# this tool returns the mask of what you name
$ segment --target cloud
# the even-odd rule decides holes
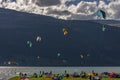
[[[47,13],[48,14],[52,14],[61,16],[62,15],[66,15],[66,16],[71,14],[72,13],[67,10],[62,10],[64,11],[59,10],[55,10],[51,8],[48,8]]]
[[[55,5],[59,5],[61,3],[60,0],[36,0],[35,3],[40,6],[48,6]]]
[[[67,1],[71,1],[73,2],[76,0],[0,0],[0,7],[3,8],[14,9],[14,10],[26,12],[31,13],[44,15],[56,17],[56,18],[67,19],[83,20],[84,18],[85,20],[92,19],[97,19],[97,17],[96,13],[98,9],[100,9],[104,10],[107,14],[107,19],[120,19],[119,12],[120,14],[120,8],[119,10],[120,4],[120,0],[109,0],[109,3],[107,4],[102,0],[98,2],[97,1],[99,0],[93,1],[95,0],[92,0],[92,2],[83,1],[84,0],[80,1],[77,5],[72,4],[68,6],[66,4]]]
[[[19,4],[24,4],[22,5],[27,4],[25,5],[31,4],[35,4],[39,6],[48,6],[57,5],[61,3],[60,0],[0,0],[1,3],[10,3],[15,2]]]

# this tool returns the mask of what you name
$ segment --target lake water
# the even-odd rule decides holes
[[[8,78],[18,75],[19,75],[19,72],[27,73],[28,74],[38,73],[39,75],[40,71],[48,72],[52,71],[54,73],[64,73],[65,69],[68,73],[79,72],[83,71],[87,72],[91,72],[93,70],[96,72],[100,72],[98,73],[105,72],[116,72],[120,73],[120,67],[0,67],[0,80],[8,80]]]

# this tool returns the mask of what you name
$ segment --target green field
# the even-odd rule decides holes
[[[29,78],[29,80],[53,80],[51,78],[47,78],[41,77],[43,78]],[[81,78],[64,78],[61,80],[89,80],[86,78],[87,79]],[[120,80],[120,78],[102,78],[102,80]],[[21,78],[17,76],[15,77],[8,79],[10,80],[19,80]]]

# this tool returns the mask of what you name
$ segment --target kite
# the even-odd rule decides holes
[[[27,44],[30,46],[28,47],[32,47],[32,42],[31,41],[27,41]]]
[[[40,42],[41,41],[41,37],[39,35],[38,37],[37,35],[36,42]]]
[[[101,15],[103,19],[106,19],[106,12],[102,10],[98,10],[97,13],[98,17],[101,17]]]
[[[57,56],[60,57],[61,55],[62,54],[58,53]]]
[[[81,54],[80,56],[82,60],[84,56]]]
[[[68,34],[68,30],[65,28],[62,29],[64,35],[67,35]]]
[[[103,24],[102,31],[106,31],[104,30],[106,29],[104,25]]]

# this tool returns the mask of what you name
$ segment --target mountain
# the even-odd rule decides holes
[[[119,25],[116,26],[112,25],[113,26],[104,23],[109,22],[111,22],[117,24],[119,24],[119,21],[112,21],[114,20],[108,21],[104,21],[82,20],[63,20],[57,19],[47,16],[32,14],[23,12],[19,12],[12,10],[0,8],[0,65],[3,66],[120,66],[119,59],[120,61],[120,36],[120,30]],[[63,34],[63,29],[66,29],[68,32],[67,36]],[[41,41],[37,42],[36,39],[38,36],[41,37]],[[31,48],[27,42],[29,42],[28,41],[32,43],[32,44]],[[101,31],[103,26],[105,26],[105,31]]]

